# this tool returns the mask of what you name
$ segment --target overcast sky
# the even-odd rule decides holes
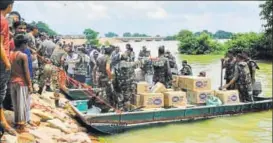
[[[61,34],[82,34],[85,28],[90,28],[99,32],[101,36],[110,31],[114,32],[120,35],[125,32],[139,33],[143,33],[151,35],[170,35],[175,34],[182,29],[187,29],[195,32],[206,29],[212,32],[219,30],[223,30],[233,32],[261,32],[262,28],[261,27],[262,22],[259,15],[260,10],[259,5],[262,2],[248,1],[197,1],[174,1],[170,2],[156,1],[107,1],[84,1],[80,2],[74,1],[40,1],[36,2],[26,1],[16,1],[14,5],[14,10],[20,12],[23,18],[27,21],[44,21],[54,30]]]

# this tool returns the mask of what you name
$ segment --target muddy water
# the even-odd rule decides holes
[[[272,111],[265,111],[267,112],[253,113],[239,116],[219,118],[187,124],[172,124],[160,127],[154,127],[130,131],[118,135],[101,137],[103,142],[112,143],[195,143],[199,142],[208,143],[258,143],[272,143]],[[163,45],[173,53],[176,57],[178,63],[181,68],[181,60],[186,59],[192,67],[194,75],[196,75],[201,71],[206,71],[208,77],[212,78],[212,86],[215,90],[220,84],[220,59],[223,55],[207,55],[197,56],[181,55],[177,53],[177,41],[164,41],[160,42],[144,42],[130,43],[134,49],[137,55],[142,46],[145,45],[151,50],[153,56],[157,56],[157,46]],[[259,62],[260,69],[257,73],[257,79],[263,82],[263,94],[266,96],[272,96],[272,63],[263,62]],[[119,43],[118,45],[124,50],[125,43]]]

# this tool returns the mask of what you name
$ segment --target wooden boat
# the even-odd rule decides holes
[[[242,114],[250,112],[254,112],[272,109],[272,98],[255,97],[255,102],[251,103],[240,103],[231,105],[209,106],[190,106],[186,108],[173,108],[165,109],[163,108],[146,111],[140,111],[117,113],[109,113],[85,114],[79,111],[75,106],[75,101],[71,101],[70,103],[72,107],[75,111],[78,117],[86,124],[92,128],[102,133],[111,134],[120,133],[130,129],[147,126],[154,125],[170,123],[177,122],[182,122],[194,120],[208,119],[217,117],[235,115]]]

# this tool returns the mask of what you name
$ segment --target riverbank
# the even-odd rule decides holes
[[[60,107],[56,108],[54,103],[53,96],[53,92],[45,92],[41,95],[37,94],[31,94],[32,99],[31,120],[38,126],[29,129],[29,133],[24,133],[16,136],[12,136],[7,134],[4,135],[4,138],[6,138],[6,143],[37,143],[35,142],[44,143],[97,143],[99,142],[97,137],[93,135],[88,134],[87,129],[80,124],[75,120],[75,114],[73,110],[67,102],[69,101],[61,93],[60,103]],[[12,126],[14,119],[14,115],[13,111],[5,111],[5,116],[8,121]]]

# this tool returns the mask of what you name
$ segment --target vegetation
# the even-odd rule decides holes
[[[53,36],[57,35],[57,32],[56,32],[50,28],[47,24],[41,21],[36,22],[34,21],[33,21],[29,24],[34,25],[36,25],[38,27],[39,31],[40,32],[44,32],[48,34],[49,36]]]
[[[99,42],[97,38],[99,34],[99,33],[89,28],[87,29],[85,29],[83,33],[85,35],[86,39],[87,39],[86,44],[95,45],[99,45]]]
[[[119,37],[117,36],[119,35],[113,32],[109,32],[105,34],[105,37],[111,38],[115,37]]]
[[[142,34],[136,33],[132,34],[129,32],[125,32],[124,34],[123,32],[123,37],[151,37],[147,35],[146,34]]]

